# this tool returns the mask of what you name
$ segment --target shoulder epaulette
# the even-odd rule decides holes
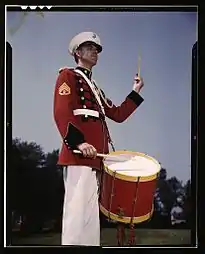
[[[60,73],[65,70],[73,70],[74,68],[73,67],[69,67],[65,66],[66,67],[61,67],[58,71],[58,73]]]

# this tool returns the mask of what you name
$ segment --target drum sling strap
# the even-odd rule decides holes
[[[75,72],[81,75],[84,79],[90,88],[94,96],[99,107],[99,109],[104,116],[105,114],[104,108],[101,101],[101,98],[97,92],[95,88],[97,88],[97,85],[93,81],[88,78],[87,77],[81,70],[75,69]],[[104,119],[104,123],[107,130],[108,136],[108,140],[113,150],[114,152],[115,150],[115,148],[113,142],[111,138],[110,133],[105,120]]]

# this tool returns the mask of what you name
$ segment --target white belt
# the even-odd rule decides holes
[[[87,116],[85,115],[89,116],[87,115],[92,116],[99,118],[99,112],[94,110],[86,109],[75,109],[74,111],[73,109],[73,114],[76,115],[84,115]]]

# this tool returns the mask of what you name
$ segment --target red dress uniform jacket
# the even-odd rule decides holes
[[[81,75],[73,70],[75,69],[64,68],[59,74],[56,83],[54,95],[54,118],[58,129],[62,138],[63,142],[61,150],[59,154],[58,165],[82,165],[91,167],[97,169],[101,169],[102,163],[102,159],[97,157],[96,159],[85,158],[81,155],[72,153],[72,149],[77,149],[77,145],[86,142],[92,145],[96,148],[98,153],[109,153],[108,143],[109,145],[109,132],[104,118],[107,117],[118,123],[122,122],[128,118],[143,101],[143,98],[137,93],[133,91],[128,95],[123,103],[119,106],[114,105],[110,108],[101,100],[104,107],[105,115],[104,115],[90,87]],[[88,114],[74,115],[74,109],[87,109],[96,111],[99,113],[99,117],[91,116]],[[76,67],[85,73],[86,70],[79,67]],[[88,71],[86,75],[91,75]],[[109,99],[108,103],[112,103]]]

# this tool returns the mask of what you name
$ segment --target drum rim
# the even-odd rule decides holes
[[[158,171],[155,173],[151,175],[145,176],[135,176],[125,175],[115,171],[111,170],[108,166],[104,164],[104,168],[107,173],[112,176],[114,175],[114,172],[115,172],[115,178],[119,178],[117,179],[133,182],[137,182],[135,181],[142,182],[146,182],[154,180],[157,178],[159,173],[161,169],[161,166],[159,162],[154,158],[144,153],[140,152],[135,152],[127,150],[117,150],[119,151],[115,151],[108,153],[111,155],[118,154],[122,154],[122,153],[126,154],[130,154],[139,155],[148,159],[154,162],[158,167]]]
[[[110,212],[101,204],[99,204],[101,212],[107,217],[111,216],[110,217],[111,219],[116,221],[126,223],[126,224],[128,223],[129,224],[131,220],[131,217],[124,216],[120,216],[114,213]],[[136,217],[133,217],[132,223],[133,221],[134,225],[136,223],[140,223],[148,220],[152,217],[154,210],[154,204],[152,204],[152,206],[151,211],[144,215]]]

